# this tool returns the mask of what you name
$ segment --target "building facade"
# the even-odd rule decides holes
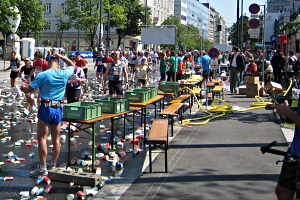
[[[58,15],[65,14],[66,6],[65,0],[41,0],[45,5],[45,19],[47,23],[47,29],[41,32],[39,40],[37,42],[37,46],[51,46],[62,47],[71,50],[77,49],[79,45],[81,50],[87,50],[90,45],[88,41],[89,36],[86,32],[72,28],[63,32],[63,37],[60,37],[57,25],[59,21]],[[158,25],[162,24],[165,19],[174,14],[174,0],[140,0],[140,3],[146,5],[150,8],[152,13],[151,18],[153,24]],[[111,28],[107,31],[106,25],[103,25],[103,42],[106,47],[109,41],[110,49],[114,49],[118,48],[117,45],[118,38],[115,26]],[[131,48],[136,46],[140,42],[140,37],[136,37],[126,36],[122,41],[121,48]]]
[[[208,10],[208,40],[214,44],[227,44],[226,28],[226,23],[225,19],[221,16],[219,12],[216,11],[215,8],[213,8],[211,4],[207,3],[203,3],[203,4]]]
[[[151,10],[151,20],[154,25],[160,25],[170,16],[174,15],[174,0],[140,0],[140,3],[150,8]]]
[[[209,24],[208,17],[208,11],[207,7],[202,4],[199,0],[175,0],[174,3],[174,15],[180,18],[182,24],[187,25],[189,24],[194,26],[198,28],[201,36],[205,39],[208,39],[208,28]]]

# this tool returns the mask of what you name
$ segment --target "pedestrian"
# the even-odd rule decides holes
[[[239,48],[235,47],[233,49],[233,54],[231,55],[230,62],[230,90],[231,94],[235,94],[237,93],[237,89],[239,82],[240,74],[245,68],[245,60],[244,55],[240,52]]]
[[[105,69],[106,69],[103,62],[103,58],[104,58],[101,51],[98,51],[97,54],[97,56],[95,60],[95,67],[93,68],[96,68],[96,77],[99,83],[103,86],[104,86],[104,81],[103,76],[105,73]]]
[[[273,68],[274,72],[274,81],[281,84],[282,82],[282,72],[284,68],[285,62],[284,58],[283,57],[279,51],[275,51],[274,53],[276,53],[272,56],[271,60],[271,64]]]
[[[177,56],[176,56],[174,51],[171,51],[169,62],[169,67],[167,73],[167,81],[176,81],[176,74],[178,70],[178,63]]]
[[[25,63],[23,67],[22,65],[20,72],[20,76],[22,77],[23,81],[27,82],[27,83],[31,82],[34,78],[34,73],[32,64],[30,58],[25,58]]]
[[[264,73],[265,80],[263,81],[266,83],[272,81],[273,81],[273,68],[270,61],[267,60],[266,63],[266,67]]]
[[[63,69],[66,69],[64,68],[68,67],[66,63],[65,64],[64,60],[60,59],[59,62],[60,67]],[[65,56],[65,51],[63,50],[59,50],[59,54],[63,56]]]
[[[201,84],[201,86],[204,81],[205,85],[206,85],[207,82],[211,76],[211,64],[210,66],[211,59],[204,50],[202,53],[201,61],[200,65],[201,64],[203,70],[202,74],[203,78],[203,80]]]
[[[151,66],[148,65],[146,58],[143,58],[142,61],[141,65],[138,66],[136,74],[137,84],[139,86],[146,86],[148,82],[148,76],[149,72],[153,71],[152,70]]]
[[[185,67],[186,62],[185,64],[184,59],[188,60],[186,59],[188,59],[187,56],[183,56],[182,54],[179,54],[178,59],[178,70],[176,76],[176,80],[180,80],[184,78],[183,75],[184,77],[184,75],[186,65]]]
[[[286,70],[287,78],[292,78],[294,74],[294,68],[296,67],[294,67],[297,63],[298,59],[296,55],[295,55],[293,51],[289,51],[289,56],[287,62],[287,66]]]
[[[160,74],[161,76],[160,81],[164,81],[166,80],[167,64],[167,58],[165,53],[163,51],[160,55],[160,63],[159,61],[160,65]]]
[[[20,70],[21,68],[21,64],[20,66],[21,61],[17,57],[17,55],[15,51],[14,51],[12,52],[11,53],[10,60],[10,64],[9,68],[5,69],[7,70],[11,70],[10,77],[11,88],[14,90],[19,90],[16,87],[17,82],[19,75]]]
[[[298,189],[296,185],[298,183],[298,179],[297,174],[299,175],[299,169],[298,164],[287,159],[284,159],[280,174],[278,180],[275,192],[279,200],[290,200],[294,198],[295,193]],[[298,98],[298,106],[296,112],[292,110],[289,106],[288,101],[286,101],[282,104],[275,104],[276,112],[292,121],[295,124],[294,135],[292,142],[289,149],[288,148],[288,153],[292,155],[300,156],[300,98]],[[295,73],[295,77],[298,81],[300,78],[299,71]]]
[[[76,52],[75,57],[75,61],[76,61],[75,65],[79,67],[82,67],[85,75],[86,80],[87,78],[87,74],[88,70],[87,66],[88,62],[81,56],[80,52]]]
[[[33,67],[35,75],[36,76],[41,72],[45,71],[49,68],[48,63],[43,57],[43,54],[39,51],[37,51],[34,56],[35,58],[35,59],[33,63]]]
[[[112,55],[113,62],[112,65],[108,65],[107,68],[104,78],[106,80],[108,80],[109,95],[112,96],[117,96],[117,98],[122,98],[123,94],[123,81],[125,81],[125,87],[127,87],[128,83],[128,77],[126,65],[120,61],[120,56],[119,52],[114,52],[110,55]]]
[[[258,67],[256,63],[255,62],[253,57],[249,58],[249,63],[246,68],[245,72],[245,76],[256,76],[258,72]]]
[[[48,62],[50,61],[53,55],[53,51],[52,50],[48,50],[47,53],[45,60]]]
[[[41,101],[38,112],[38,120],[37,129],[38,143],[39,167],[31,172],[31,176],[47,176],[48,172],[47,167],[47,160],[48,150],[47,146],[48,130],[49,128],[51,131],[51,135],[53,147],[52,159],[50,167],[56,167],[57,161],[59,157],[61,149],[60,138],[60,133],[62,117],[62,101],[64,97],[67,82],[70,76],[72,76],[74,71],[74,63],[66,57],[59,54],[55,54],[50,61],[50,69],[46,71],[40,73],[36,76],[35,80],[30,83],[30,85],[25,86],[21,89],[27,94],[31,94],[35,89],[39,89],[39,93],[41,98]],[[59,59],[63,59],[70,67],[63,69],[59,66]]]

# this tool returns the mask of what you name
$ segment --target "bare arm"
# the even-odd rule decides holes
[[[295,126],[300,126],[300,117],[297,112],[294,111],[289,108],[287,103],[286,102],[283,106],[283,104],[277,105],[275,105],[276,110],[279,114],[284,116],[291,120],[292,121],[297,125]]]
[[[73,66],[74,68],[75,64],[75,63],[67,57],[65,56],[59,55],[61,54],[56,53],[55,55],[59,57],[61,59],[69,66]]]

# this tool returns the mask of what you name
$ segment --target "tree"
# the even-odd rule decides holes
[[[64,31],[69,30],[71,27],[71,23],[69,19],[65,14],[65,13],[64,9],[61,9],[58,13],[56,17],[57,17],[58,21],[57,25],[56,23],[57,33],[58,31],[59,46],[62,47],[62,40]]]
[[[120,26],[118,21],[114,21],[112,24],[119,28],[117,29],[118,39],[118,46],[120,46],[122,38],[127,35],[135,36],[141,34],[141,28],[144,23],[145,15],[145,11],[147,14],[147,18],[146,20],[148,25],[152,23],[150,18],[151,14],[149,7],[146,8],[146,7],[141,4],[139,0],[115,0],[116,3],[124,5],[124,10],[126,18],[125,23],[124,21],[124,26]]]
[[[249,27],[249,17],[247,16],[243,16],[243,20],[241,20],[241,17],[238,21],[238,26],[241,27],[241,23],[243,22],[243,42],[247,41],[251,38],[250,37],[248,33]],[[237,34],[237,23],[234,23],[231,28],[231,30],[229,36],[229,40],[231,40],[232,44],[236,46],[240,46],[240,41],[242,40],[238,41],[238,40],[240,37],[241,36]],[[240,35],[240,32],[239,33]]]
[[[7,19],[7,16],[11,16],[15,17],[17,15],[8,7],[11,7],[16,6],[19,10],[21,17],[21,22],[17,32],[19,35],[27,34],[28,37],[30,33],[38,34],[44,28],[46,24],[43,13],[44,13],[44,5],[38,0],[1,0],[0,3],[0,21],[1,19],[0,27],[0,31],[4,32],[5,33],[10,33],[10,25]]]
[[[176,27],[176,44],[180,50],[189,50],[200,49],[207,46],[207,50],[211,45],[211,43],[203,38],[200,37],[200,33],[198,28],[192,25],[184,25],[180,23],[180,19],[176,16],[172,16],[168,18],[163,22],[163,25],[175,25]],[[162,47],[171,49],[175,49],[175,45],[162,45]],[[201,43],[202,44],[204,45],[202,47]]]
[[[100,1],[98,0],[66,0],[67,10],[67,14],[72,22],[75,22],[71,25],[77,29],[86,31],[90,37],[90,46],[94,48],[94,40],[96,33],[97,27],[100,22],[100,5],[99,7]],[[114,3],[114,1],[110,0],[102,0],[104,11],[109,14],[109,17],[103,18],[102,21],[104,23],[109,20],[112,21],[118,21],[121,27],[123,25],[125,20],[124,9],[122,5]]]

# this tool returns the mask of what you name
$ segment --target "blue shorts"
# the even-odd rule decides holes
[[[97,72],[99,73],[103,72],[101,73],[105,73],[105,69],[106,69],[104,65],[101,65],[97,66]]]
[[[62,120],[63,119],[63,115],[62,108],[55,108],[48,106],[50,107],[45,107],[42,103],[38,110],[38,114],[37,118],[41,120],[47,124],[51,125],[55,125],[59,124]]]

